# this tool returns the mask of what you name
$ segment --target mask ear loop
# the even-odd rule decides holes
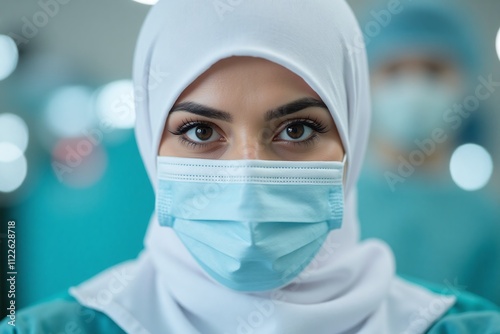
[[[345,189],[346,182],[347,164],[347,154],[345,153],[342,161],[343,167],[343,176],[342,180],[343,188]]]
[[[342,183],[340,192],[335,191],[339,189],[335,187],[335,190],[330,190],[329,197],[329,202],[331,210],[331,218],[328,223],[330,233],[333,230],[341,228],[342,224],[344,208],[343,208],[345,201],[344,195],[345,195],[346,172],[347,168],[345,168],[347,159],[345,153],[341,162],[342,166]]]

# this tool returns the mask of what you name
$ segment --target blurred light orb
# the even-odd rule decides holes
[[[0,192],[4,192],[6,193],[14,191],[20,187],[26,178],[27,174],[27,161],[22,151],[14,145],[10,143],[0,143]]]
[[[0,81],[5,79],[10,76],[17,66],[19,56],[17,47],[15,41],[10,37],[6,35],[0,35]]]
[[[475,144],[466,144],[457,148],[452,155],[450,163],[450,170],[452,178],[457,185],[464,190],[471,191],[479,190],[485,186],[491,178],[493,170],[493,161],[491,155],[482,146]]]
[[[500,60],[500,28],[497,34],[496,43],[496,48],[497,54]]]
[[[3,163],[7,163],[12,162],[16,160],[21,156],[23,155],[23,152],[19,147],[12,143],[8,142],[0,142],[0,162]]]
[[[88,137],[61,139],[55,146],[52,152],[52,169],[58,181],[70,187],[77,188],[87,188],[92,186],[102,179],[106,170],[108,163],[108,157],[106,152],[103,148],[101,142],[96,141]]]
[[[133,84],[131,80],[119,80],[107,84],[97,91],[95,108],[98,116],[101,122],[106,124],[113,128],[122,129],[129,129],[134,127],[135,121],[134,92]]]
[[[92,108],[92,90],[83,86],[65,86],[55,91],[51,96],[45,110],[45,121],[50,130],[58,137],[76,137],[81,136],[84,131],[92,126],[95,122],[95,115]]]
[[[14,114],[8,113],[0,114],[0,143],[10,143],[14,145],[23,153],[26,149],[28,144],[29,138],[29,133],[28,128],[26,124],[22,118]],[[0,155],[2,151],[0,148]]]
[[[159,1],[157,0],[134,0],[135,2],[147,5],[153,5],[157,3]]]

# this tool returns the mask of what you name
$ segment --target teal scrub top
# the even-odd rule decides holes
[[[47,334],[97,334],[102,333],[106,334],[125,333],[122,329],[103,313],[90,309],[81,305],[68,293],[58,298],[20,311],[16,316],[16,326],[14,327],[8,324],[9,318],[5,318],[0,324],[0,333],[5,334],[17,333],[22,334],[40,333]],[[446,314],[435,322],[427,332],[429,334],[489,334],[500,333],[500,309],[492,303],[482,298],[466,292],[460,292],[454,305]],[[428,289],[437,293],[443,291],[442,287],[425,284]]]
[[[426,281],[444,285],[448,283],[459,285],[468,291],[481,296],[500,305],[500,212],[491,199],[483,192],[468,192],[457,187],[447,174],[434,177],[417,172],[405,179],[404,183],[395,183],[393,192],[384,176],[384,171],[393,169],[374,168],[364,170],[358,183],[358,210],[362,239],[373,238],[381,239],[388,243],[395,256],[398,274],[420,278]]]

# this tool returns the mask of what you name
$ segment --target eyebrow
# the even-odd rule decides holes
[[[209,118],[216,119],[228,122],[232,122],[232,117],[230,113],[212,108],[204,105],[193,102],[182,102],[173,108],[170,113],[177,111],[186,111],[197,115],[204,116]]]
[[[325,105],[323,101],[310,97],[306,97],[291,102],[273,109],[267,111],[264,118],[266,122],[271,120],[289,115],[310,107],[319,107],[328,110],[327,106]],[[209,107],[204,105],[189,101],[180,103],[171,110],[170,113],[177,111],[186,111],[197,115],[229,122],[233,120],[231,114],[227,112]]]
[[[277,108],[267,111],[265,116],[265,120],[268,121],[288,115],[302,110],[311,107],[319,107],[328,110],[327,106],[325,105],[323,101],[314,98],[308,97],[306,98],[302,98],[281,106]]]

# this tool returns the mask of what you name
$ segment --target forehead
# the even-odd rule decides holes
[[[203,73],[199,76],[182,92],[177,101],[178,102],[191,98],[198,98],[209,95],[219,103],[244,97],[255,98],[255,96],[269,95],[273,95],[277,98],[282,95],[293,94],[299,94],[312,96],[319,99],[318,94],[298,75],[284,67],[269,60],[257,57],[239,56],[234,56],[219,60]]]

